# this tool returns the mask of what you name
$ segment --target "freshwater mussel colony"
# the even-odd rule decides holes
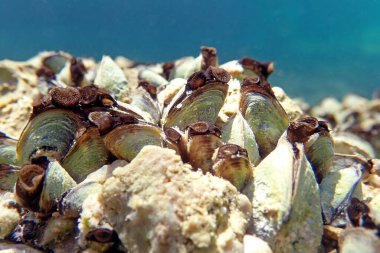
[[[113,60],[105,55],[99,64],[91,59],[78,59],[64,52],[44,52],[26,62],[5,61],[0,62],[0,212],[0,248],[23,252],[272,252],[372,252],[380,252],[380,164],[377,158],[380,152],[380,98],[370,100],[350,94],[342,102],[329,98],[312,108],[304,102],[290,99],[281,88],[271,87],[267,79],[274,70],[272,62],[264,63],[248,58],[219,65],[216,49],[202,46],[200,55],[162,64],[142,64],[120,57]]]

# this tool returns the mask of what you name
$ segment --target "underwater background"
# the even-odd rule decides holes
[[[291,97],[303,97],[307,102],[312,104],[327,96],[341,97],[348,92],[354,92],[369,98],[373,91],[380,88],[380,1],[370,0],[357,1],[353,0],[339,1],[324,0],[316,1],[307,0],[301,1],[266,0],[244,1],[221,0],[199,1],[188,0],[156,1],[142,0],[138,1],[120,0],[68,0],[64,1],[52,0],[0,0],[0,59],[25,60],[44,50],[64,50],[76,56],[94,57],[99,61],[104,53],[113,57],[121,55],[140,62],[158,62],[171,61],[187,55],[197,56],[201,45],[217,47],[220,63],[246,56],[263,61],[274,61],[276,70],[269,80],[274,85],[281,86]]]

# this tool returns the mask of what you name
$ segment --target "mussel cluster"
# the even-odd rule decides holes
[[[59,252],[327,252],[335,250],[348,253],[359,249],[363,252],[380,252],[380,163],[377,158],[380,152],[380,99],[368,100],[352,95],[341,104],[332,98],[313,108],[289,98],[280,87],[271,87],[267,78],[274,70],[273,63],[264,63],[248,58],[219,65],[215,48],[201,47],[201,55],[161,64],[140,64],[121,57],[113,60],[106,55],[98,65],[93,59],[78,59],[66,53],[45,52],[26,62],[4,61],[0,62],[0,226],[0,249]]]

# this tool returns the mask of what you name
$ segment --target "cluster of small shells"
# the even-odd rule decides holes
[[[380,252],[380,164],[377,158],[380,153],[380,98],[370,100],[350,94],[340,102],[331,97],[312,107],[303,102],[289,98],[280,87],[271,87],[267,79],[274,70],[273,64],[246,58],[219,65],[216,49],[202,46],[200,55],[161,64],[140,64],[121,57],[113,59],[105,55],[99,64],[91,59],[80,59],[63,52],[45,52],[25,62],[0,61],[0,250],[7,249],[16,252],[334,252]]]

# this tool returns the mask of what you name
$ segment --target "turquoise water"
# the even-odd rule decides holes
[[[200,45],[213,46],[217,48],[221,63],[230,60],[248,56],[261,60],[271,60],[275,62],[276,71],[270,79],[272,84],[281,86],[292,96],[301,96],[313,104],[326,95],[339,97],[348,92],[355,92],[368,97],[376,88],[380,87],[380,1],[365,0],[361,1],[348,0],[344,1],[286,1],[282,0],[260,1],[198,1],[184,0],[162,1],[81,0],[68,0],[64,1],[48,0],[21,1],[17,0],[0,0],[0,59],[8,58],[16,60],[24,60],[43,50],[65,50],[77,56],[90,56],[99,59],[104,53],[113,56],[122,55],[135,60],[147,62],[168,61],[187,55],[198,55]]]

